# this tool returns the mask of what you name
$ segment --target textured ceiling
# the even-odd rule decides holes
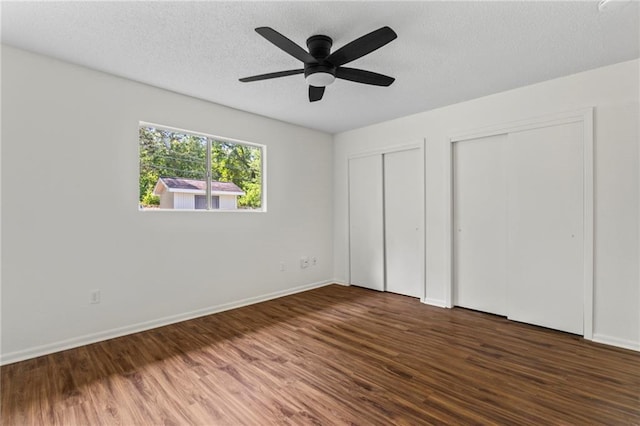
[[[597,1],[501,2],[72,2],[5,2],[1,3],[3,43],[224,105],[312,128],[334,133],[598,67],[639,57],[639,2],[621,1],[599,13]],[[397,81],[388,88],[369,86],[341,80],[328,87],[322,101],[311,104],[308,100],[304,77],[299,75],[251,83],[239,83],[238,78],[256,74],[299,68],[301,63],[269,43],[254,31],[255,27],[270,26],[302,46],[310,35],[324,34],[334,38],[334,50],[362,35],[385,25],[394,29],[399,37],[385,47],[347,65],[393,76]]]

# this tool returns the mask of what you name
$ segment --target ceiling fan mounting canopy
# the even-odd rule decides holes
[[[308,38],[306,42],[309,52],[314,58],[318,59],[325,59],[329,56],[333,41],[330,37],[322,35],[315,35]]]
[[[249,82],[282,77],[299,74],[304,74],[306,82],[309,86],[309,102],[319,101],[323,96],[326,86],[330,85],[337,78],[365,84],[381,86],[389,86],[396,80],[392,77],[365,70],[343,67],[342,65],[355,60],[378,49],[397,38],[397,34],[389,27],[383,27],[365,35],[351,42],[332,53],[331,48],[334,40],[325,35],[313,35],[306,40],[308,52],[298,45],[273,29],[268,27],[260,27],[255,29],[259,34],[282,50],[304,63],[304,68],[257,75],[240,79],[241,82]]]

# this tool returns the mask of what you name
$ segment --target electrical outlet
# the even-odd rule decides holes
[[[91,292],[90,299],[90,303],[93,304],[99,304],[101,299],[101,295],[100,290],[94,290]]]
[[[303,270],[304,269],[309,267],[309,258],[307,257],[302,257],[300,262],[300,266]]]
[[[318,261],[317,256],[316,258],[315,256],[311,258],[311,264],[312,266],[316,266],[317,264],[317,259]]]

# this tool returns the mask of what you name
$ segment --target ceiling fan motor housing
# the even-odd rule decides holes
[[[311,55],[318,60],[318,63],[305,63],[304,70],[305,79],[310,86],[323,87],[332,83],[335,79],[336,67],[323,60],[329,56],[332,45],[332,38],[322,35],[316,35],[308,38],[306,43]]]

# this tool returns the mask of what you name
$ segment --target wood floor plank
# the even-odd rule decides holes
[[[573,335],[509,321],[504,318],[463,309],[441,309],[422,304],[416,299],[358,288],[333,285],[279,299],[0,367],[0,418],[2,425],[264,425],[268,424],[301,425],[359,424],[363,425],[472,424],[565,424],[640,425],[640,353],[592,343]]]

